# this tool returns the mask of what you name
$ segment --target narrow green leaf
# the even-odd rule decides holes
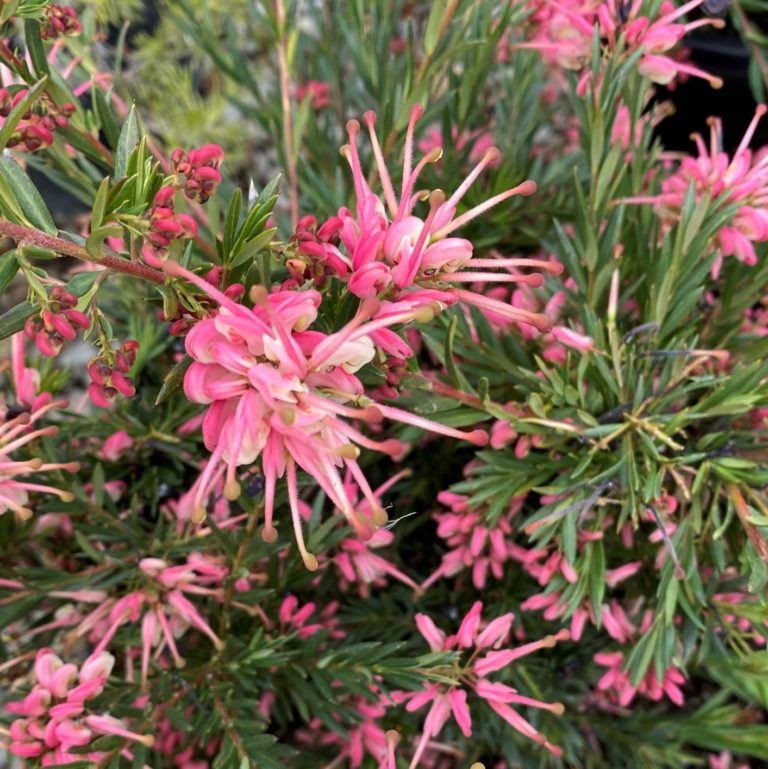
[[[12,157],[0,156],[0,173],[12,191],[15,198],[28,223],[50,235],[56,235],[58,231],[50,213],[42,197],[24,170]]]
[[[128,166],[128,161],[130,156],[140,139],[138,118],[136,112],[135,105],[133,105],[120,133],[117,145],[115,168],[115,179],[120,179],[125,176]]]
[[[0,294],[2,294],[13,279],[18,271],[19,266],[14,249],[0,255]]]
[[[5,120],[4,124],[0,130],[0,149],[4,149],[7,145],[13,134],[17,125],[22,118],[32,107],[44,91],[48,83],[48,77],[43,77],[40,81],[30,88],[23,98],[17,104]]]
[[[49,74],[49,67],[42,40],[40,34],[40,26],[39,22],[33,19],[26,19],[24,25],[24,34],[26,46],[36,75],[42,77]]]
[[[192,362],[192,358],[186,354],[170,371],[165,377],[163,386],[162,386],[155,402],[156,407],[164,402],[180,388],[183,377]]]
[[[22,302],[0,316],[0,341],[23,329],[26,322],[37,310],[36,306],[28,302]]]

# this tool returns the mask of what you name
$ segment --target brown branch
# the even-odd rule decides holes
[[[160,272],[140,263],[124,259],[103,249],[96,255],[90,253],[83,247],[75,243],[49,235],[38,230],[13,223],[0,218],[0,234],[7,236],[18,242],[25,242],[67,256],[96,263],[113,271],[128,274],[161,285],[165,283],[165,276]]]

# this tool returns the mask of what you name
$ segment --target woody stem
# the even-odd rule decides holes
[[[165,284],[165,275],[141,263],[125,259],[113,254],[108,253],[102,248],[98,254],[89,253],[85,248],[75,243],[43,233],[38,230],[13,223],[0,218],[0,233],[18,242],[24,241],[29,244],[54,251],[58,254],[96,263],[116,272],[128,274],[158,284]]]

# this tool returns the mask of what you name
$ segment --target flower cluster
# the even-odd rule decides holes
[[[513,544],[511,519],[520,509],[524,501],[524,497],[513,498],[510,508],[492,525],[487,522],[487,516],[483,511],[471,510],[466,497],[447,491],[438,493],[437,500],[452,512],[436,513],[434,517],[438,524],[437,535],[444,540],[450,549],[443,557],[441,566],[421,585],[424,590],[440,578],[452,577],[466,569],[472,569],[472,583],[479,591],[485,588],[489,571],[497,581],[504,576],[506,563],[516,551],[517,546]]]
[[[397,456],[404,447],[395,439],[379,442],[367,437],[344,418],[376,423],[387,418],[481,445],[488,441],[485,431],[462,432],[384,404],[358,406],[365,393],[355,373],[373,358],[376,347],[404,346],[399,338],[388,330],[393,325],[428,319],[432,311],[405,303],[381,303],[372,298],[362,303],[355,317],[333,335],[311,330],[321,298],[317,291],[277,291],[271,294],[259,288],[252,291],[253,309],[240,305],[199,277],[173,262],[165,263],[167,273],[185,278],[219,302],[220,309],[214,316],[200,321],[186,337],[186,348],[193,361],[184,378],[184,391],[191,401],[210,405],[203,423],[203,436],[212,456],[200,478],[195,503],[197,521],[205,517],[206,501],[218,480],[226,474],[224,492],[227,499],[237,499],[241,490],[236,476],[238,466],[252,463],[260,456],[265,483],[265,521],[262,537],[273,542],[278,535],[273,523],[275,481],[286,474],[294,530],[300,554],[309,569],[317,569],[317,560],[304,546],[298,497],[297,466],[310,473],[357,533],[366,540],[373,536],[373,527],[386,523],[386,516],[356,461],[360,446]],[[339,467],[347,467],[371,507],[371,520],[355,510],[339,474]]]
[[[165,252],[173,241],[192,238],[198,233],[197,223],[193,217],[188,214],[175,212],[174,199],[176,190],[173,186],[167,185],[159,190],[154,197],[153,204],[148,213],[149,225],[147,239],[154,249],[150,256],[154,256]]]
[[[88,389],[88,393],[93,404],[101,408],[109,408],[119,394],[128,397],[132,397],[136,391],[132,378],[127,375],[135,361],[139,346],[135,340],[127,340],[116,350],[108,350],[90,361],[88,367],[88,372],[91,382]]]
[[[109,715],[93,712],[88,702],[103,692],[114,663],[114,657],[107,653],[94,653],[79,667],[72,663],[64,663],[51,649],[43,648],[37,651],[34,668],[35,683],[29,694],[20,701],[5,705],[8,711],[19,716],[10,726],[10,750],[12,754],[27,759],[35,759],[43,766],[66,764],[86,759],[95,763],[103,758],[104,753],[84,751],[86,747],[100,735],[112,735],[151,746],[154,741],[153,737],[132,732],[124,722]]]
[[[593,35],[596,27],[601,39],[610,51],[616,51],[620,43],[630,51],[642,51],[637,66],[639,72],[655,83],[668,84],[681,75],[703,78],[719,89],[723,81],[684,61],[675,49],[690,31],[706,26],[723,27],[723,20],[709,17],[681,23],[679,19],[704,4],[705,0],[692,0],[678,7],[668,0],[654,6],[657,15],[648,16],[647,4],[640,0],[628,2],[613,0],[598,4],[587,0],[579,0],[573,3],[554,3],[542,0],[531,4],[535,9],[529,20],[531,32],[526,41],[512,44],[511,48],[529,48],[539,50],[549,62],[570,70],[583,70],[591,60]]]
[[[224,157],[224,151],[217,144],[208,144],[185,153],[181,148],[175,149],[170,156],[176,176],[176,182],[179,189],[183,190],[186,197],[202,203],[207,201],[215,192],[216,188],[222,179],[219,166]]]
[[[514,688],[502,683],[489,681],[486,676],[507,667],[516,660],[543,648],[551,648],[558,642],[570,638],[567,629],[536,642],[529,643],[514,649],[499,648],[507,637],[514,618],[513,613],[507,613],[490,622],[481,630],[482,603],[478,600],[463,619],[455,635],[446,636],[426,614],[416,614],[416,625],[432,651],[457,651],[461,656],[468,655],[466,661],[457,661],[455,673],[456,681],[450,686],[428,682],[423,692],[394,695],[400,701],[407,701],[407,711],[416,711],[431,702],[424,724],[422,736],[410,763],[410,769],[417,768],[428,741],[436,737],[452,714],[465,736],[472,735],[472,718],[467,703],[467,692],[472,691],[509,724],[526,737],[542,745],[555,755],[562,755],[562,751],[554,745],[511,706],[516,704],[542,709],[561,715],[565,709],[561,703],[545,703],[520,694]]]
[[[40,35],[43,40],[50,40],[55,39],[61,36],[75,36],[81,34],[82,30],[82,26],[79,20],[75,9],[70,6],[62,6],[52,3],[44,7],[43,12],[43,22],[41,26]]]
[[[718,277],[724,257],[732,256],[753,267],[758,261],[755,245],[768,241],[768,214],[765,207],[768,202],[768,148],[763,148],[754,154],[749,146],[761,119],[768,109],[765,105],[758,105],[752,121],[731,158],[723,149],[722,122],[714,117],[710,121],[710,139],[708,147],[701,135],[694,136],[699,155],[684,157],[676,172],[663,180],[659,195],[630,198],[630,202],[653,203],[665,227],[680,220],[688,188],[692,186],[698,203],[705,199],[716,199],[722,196],[722,204],[738,206],[733,218],[719,229],[714,243],[717,256],[712,268],[713,277]]]
[[[42,104],[42,113],[33,112],[32,108],[25,111],[16,125],[12,134],[8,141],[8,146],[16,149],[32,152],[51,146],[54,140],[54,131],[65,128],[69,125],[69,119],[76,110],[75,105],[68,102],[57,105],[47,98]],[[0,88],[0,117],[7,118],[13,109],[26,97],[29,92],[27,88],[17,88],[12,92],[5,88]]]
[[[12,454],[20,449],[31,449],[39,438],[54,436],[58,433],[58,427],[54,425],[39,427],[37,423],[53,410],[67,407],[67,401],[53,400],[49,394],[38,394],[37,372],[23,366],[23,350],[21,338],[18,334],[14,342],[14,353],[13,370],[15,388],[20,406],[16,408],[0,401],[0,514],[10,510],[23,519],[32,517],[32,510],[29,506],[29,494],[39,492],[57,495],[62,501],[71,501],[75,497],[71,492],[49,485],[28,480],[29,475],[54,471],[75,472],[79,470],[79,463],[46,462],[39,456],[23,459],[14,458]]]
[[[531,181],[525,181],[456,216],[461,200],[484,169],[498,161],[500,152],[494,147],[487,149],[478,163],[449,198],[440,190],[417,192],[415,186],[423,169],[441,158],[442,149],[434,147],[412,167],[415,126],[424,111],[419,104],[411,112],[405,143],[400,196],[398,201],[375,129],[376,115],[370,111],[364,115],[383,191],[383,200],[371,191],[362,169],[357,146],[360,124],[354,119],[347,123],[349,143],[341,149],[351,168],[357,202],[355,214],[344,208],[319,228],[311,253],[324,255],[328,267],[347,283],[349,290],[358,297],[386,296],[427,305],[437,301],[446,306],[460,302],[497,313],[511,321],[532,325],[542,331],[550,328],[549,320],[540,314],[523,311],[482,294],[460,287],[468,283],[512,283],[541,286],[544,280],[540,273],[521,274],[508,269],[533,268],[555,275],[563,271],[560,264],[522,258],[474,258],[472,242],[449,235],[486,211],[515,196],[533,194],[537,186]],[[414,206],[424,198],[430,207],[425,218],[414,214]]]
[[[26,323],[24,329],[26,336],[33,341],[41,354],[52,357],[58,355],[66,341],[71,341],[76,338],[77,328],[86,330],[91,326],[87,315],[76,309],[78,302],[77,297],[60,286],[54,286],[51,290],[46,307],[42,311],[39,319],[29,319]]]

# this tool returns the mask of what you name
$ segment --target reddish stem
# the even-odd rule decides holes
[[[78,244],[49,235],[40,231],[0,219],[0,233],[18,242],[24,241],[39,247],[51,250],[59,254],[73,257],[86,261],[94,262],[111,270],[131,275],[161,285],[165,283],[165,275],[143,264],[122,258],[103,249],[96,257]]]
[[[294,231],[298,223],[299,213],[297,169],[296,160],[293,149],[293,123],[292,108],[290,96],[290,77],[287,54],[287,38],[285,30],[285,10],[283,0],[275,0],[275,8],[279,38],[278,43],[278,59],[280,79],[281,103],[283,115],[283,138],[286,164],[290,189],[290,197],[292,224]]]

